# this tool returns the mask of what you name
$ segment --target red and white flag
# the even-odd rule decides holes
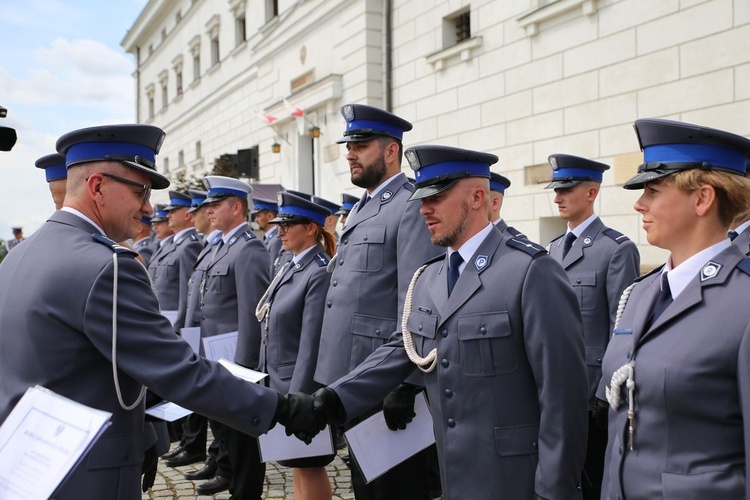
[[[288,110],[290,114],[296,117],[303,117],[304,113],[304,111],[300,108],[293,106],[288,102],[286,98],[283,98],[283,101],[287,110]]]
[[[262,121],[263,121],[269,124],[273,124],[277,119],[277,118],[271,115],[260,112],[259,111],[258,116]]]

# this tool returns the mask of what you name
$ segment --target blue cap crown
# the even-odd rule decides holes
[[[609,165],[581,157],[565,154],[553,154],[548,157],[548,162],[552,169],[552,182],[545,187],[546,189],[555,188],[570,188],[584,181],[602,182],[603,178],[603,171],[610,169]]]
[[[490,178],[490,166],[498,161],[498,157],[493,154],[442,145],[424,145],[410,148],[405,151],[405,156],[410,166],[414,170],[416,190],[410,199],[419,199],[434,195],[449,188],[462,178],[471,177],[477,177]]]
[[[247,198],[252,192],[252,188],[248,183],[235,178],[220,176],[208,176],[204,178],[204,184],[208,190],[206,203],[213,203],[232,196],[243,198]]]
[[[192,203],[191,197],[189,195],[182,193],[178,191],[169,191],[170,204],[164,208],[168,211],[174,210],[180,208],[190,208]]]
[[[506,189],[510,187],[511,183],[509,179],[495,172],[491,172],[490,183],[490,190],[498,192],[504,194]]]
[[[344,137],[336,142],[340,143],[366,141],[380,136],[391,137],[399,140],[403,139],[403,133],[412,129],[411,123],[387,111],[371,106],[360,104],[347,104],[341,107],[341,113],[346,122],[346,129],[344,133]]]
[[[312,201],[317,204],[328,209],[332,214],[336,214],[341,208],[341,206],[337,204],[320,197],[316,196],[312,196]]]
[[[341,215],[346,215],[352,210],[354,206],[359,200],[357,197],[347,193],[341,193],[341,207],[336,214]]]
[[[276,223],[300,220],[310,220],[322,226],[325,224],[325,220],[327,216],[331,215],[331,211],[326,208],[304,198],[295,195],[288,192],[278,192],[278,216],[271,221]]]
[[[35,163],[36,167],[45,170],[46,181],[49,182],[56,180],[67,179],[67,171],[65,159],[65,156],[55,152],[54,154],[46,155],[38,159]]]
[[[254,207],[252,213],[257,213],[263,210],[270,211],[276,214],[278,209],[276,201],[264,199],[258,198],[254,198]]]

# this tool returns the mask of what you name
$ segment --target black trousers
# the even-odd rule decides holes
[[[265,476],[265,463],[260,461],[259,450],[257,439],[216,421],[210,421],[212,430],[216,439],[225,447],[228,453],[228,461],[231,468],[231,480],[229,490],[234,500],[261,500],[262,496]],[[223,476],[221,466],[217,474]]]
[[[190,453],[202,453],[206,450],[207,436],[207,430],[208,426],[206,417],[192,412],[183,423],[182,430],[182,437],[180,445]]]
[[[216,474],[231,480],[233,473],[232,467],[229,459],[228,446],[229,437],[227,432],[230,428],[218,422],[212,420],[208,420],[208,425],[210,425],[214,438],[208,449],[208,455],[207,464],[214,462],[217,466],[217,470]]]
[[[583,500],[600,500],[603,477],[604,463],[608,435],[607,430],[607,412],[606,408],[596,415],[590,410],[588,416],[588,439],[586,456],[584,464],[582,483]]]

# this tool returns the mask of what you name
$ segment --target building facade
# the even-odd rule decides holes
[[[543,190],[550,177],[547,155],[564,152],[609,163],[596,209],[606,224],[623,232],[639,244],[644,269],[664,262],[665,252],[648,246],[633,204],[639,193],[622,190],[622,183],[634,173],[641,156],[632,125],[636,118],[660,117],[693,122],[750,136],[750,51],[750,2],[744,0],[350,0],[150,0],[121,43],[136,59],[137,121],[155,124],[168,132],[159,160],[161,171],[199,175],[213,167],[214,159],[231,154],[253,182],[282,184],[336,201],[340,192],[360,193],[350,182],[344,147],[336,143],[345,127],[338,107],[350,101],[388,108],[414,123],[414,130],[405,135],[405,146],[431,142],[488,151],[501,157],[494,169],[512,179],[503,208],[504,219],[543,245],[564,230],[549,190]]]

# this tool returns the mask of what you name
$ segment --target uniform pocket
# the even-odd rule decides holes
[[[591,310],[596,307],[596,270],[581,270],[579,271],[572,271],[568,272],[569,280],[575,291],[578,299],[581,311]]]
[[[352,344],[351,349],[350,370],[357,366],[361,362],[378,347],[386,343],[392,334],[396,329],[396,323],[394,319],[360,314],[353,314],[351,322]]]
[[[516,356],[508,312],[493,312],[491,313],[478,313],[458,317],[458,332],[462,367],[466,376],[490,376],[514,371],[517,366]]]
[[[360,272],[376,272],[382,269],[386,232],[386,225],[373,225],[371,226],[359,226],[354,234],[350,236],[351,250],[351,257],[349,257],[353,271]]]

